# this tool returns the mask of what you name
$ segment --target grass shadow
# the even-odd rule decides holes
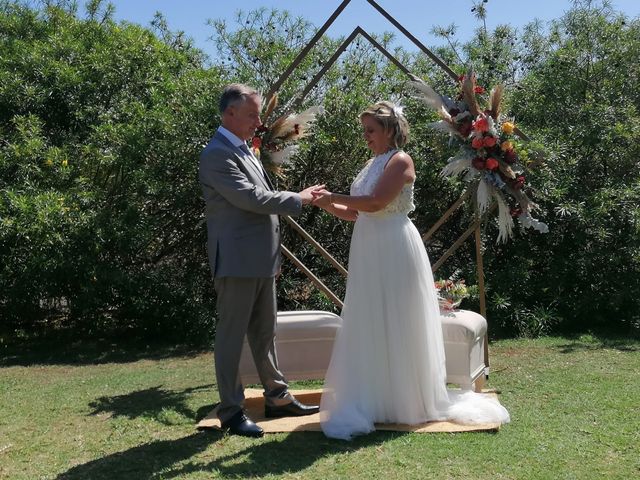
[[[130,363],[145,359],[158,360],[175,357],[192,357],[212,351],[212,347],[181,345],[162,343],[137,342],[101,339],[100,340],[70,339],[53,337],[26,340],[4,341],[0,344],[0,367],[43,365],[81,365],[113,363]]]
[[[321,432],[293,432],[282,438],[269,435],[260,440],[246,440],[250,445],[235,452],[217,457],[213,460],[201,462],[188,459],[204,451],[215,442],[226,442],[229,437],[221,432],[213,430],[193,434],[179,439],[157,441],[142,445],[73,467],[56,478],[62,480],[85,479],[89,478],[93,480],[135,478],[143,479],[160,477],[166,479],[176,478],[196,474],[212,474],[219,478],[240,478],[274,476],[299,472],[308,468],[320,459],[329,455],[347,453],[381,443],[389,439],[404,435],[404,432],[377,432],[357,438],[350,442],[327,439]]]
[[[91,415],[109,414],[114,417],[125,417],[132,419],[141,417],[152,418],[165,424],[174,424],[163,413],[169,411],[175,412],[187,418],[198,421],[202,412],[206,408],[212,409],[212,406],[201,407],[196,413],[187,406],[187,397],[197,392],[211,388],[214,384],[209,384],[177,391],[163,389],[161,385],[121,395],[100,397],[88,405],[92,408]]]
[[[217,432],[198,432],[182,438],[156,441],[137,446],[121,452],[114,453],[98,459],[73,467],[55,478],[62,480],[83,480],[87,479],[98,480],[131,479],[129,478],[146,479],[156,477],[159,473],[207,449],[212,442],[221,438],[224,434]]]
[[[640,351],[640,341],[636,338],[625,337],[616,335],[612,335],[604,333],[595,333],[592,332],[584,334],[578,334],[564,337],[569,341],[555,346],[554,348],[565,354],[574,353],[580,351],[589,351],[606,349],[615,350],[623,352],[636,352]]]

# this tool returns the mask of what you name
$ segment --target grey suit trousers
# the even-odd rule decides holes
[[[244,401],[244,392],[239,375],[239,364],[245,333],[247,338],[261,382],[265,391],[265,403],[274,406],[289,403],[292,398],[287,389],[288,385],[284,376],[278,367],[274,341],[277,311],[275,278],[220,277],[214,280],[217,297],[217,308],[218,316],[214,352],[216,375],[220,399],[218,415],[221,421],[227,420],[242,408]]]

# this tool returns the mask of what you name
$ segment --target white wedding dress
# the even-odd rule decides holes
[[[381,211],[373,213],[360,212],[353,231],[349,259],[349,273],[342,315],[343,323],[336,336],[331,361],[326,375],[320,409],[321,426],[326,436],[343,440],[373,431],[375,422],[415,424],[444,419],[461,423],[509,422],[509,414],[495,399],[473,392],[457,393],[446,389],[445,355],[438,302],[429,260],[419,232],[406,215],[414,209],[412,184],[407,184],[396,199]],[[369,161],[351,185],[351,195],[366,195],[372,192],[388,161],[397,150],[392,150]]]

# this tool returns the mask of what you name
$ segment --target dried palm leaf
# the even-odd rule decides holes
[[[504,88],[502,84],[497,85],[491,90],[489,98],[490,106],[491,113],[490,114],[493,119],[497,120],[500,113],[500,110],[503,93]]]
[[[263,115],[263,119],[266,121],[272,113],[276,107],[278,103],[278,95],[276,92],[270,99]]]
[[[269,128],[269,135],[271,139],[279,138],[286,130],[286,125],[288,118],[292,115],[285,114],[276,119],[273,124]]]
[[[498,160],[499,166],[499,170],[508,178],[513,179],[517,178],[515,173],[510,166],[501,160]]]
[[[463,99],[467,104],[471,113],[475,118],[480,112],[480,108],[476,98],[475,91],[475,74],[472,68],[469,69],[463,80],[462,85]]]

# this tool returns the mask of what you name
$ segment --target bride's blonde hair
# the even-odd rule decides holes
[[[394,148],[402,148],[408,142],[409,136],[409,125],[400,107],[389,101],[381,101],[370,106],[360,114],[359,118],[361,121],[364,116],[369,116],[375,119],[383,128],[385,132],[392,132],[391,143]]]

